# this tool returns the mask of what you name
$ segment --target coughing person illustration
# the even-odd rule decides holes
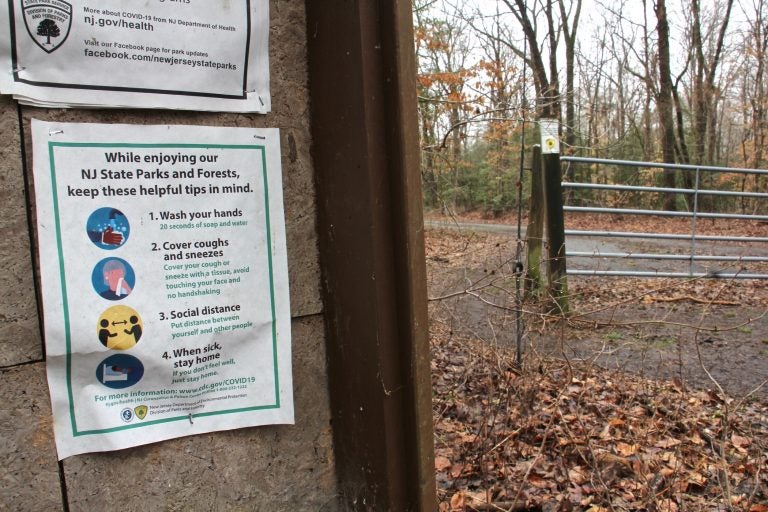
[[[115,301],[123,299],[131,293],[135,282],[135,276],[133,270],[126,261],[119,258],[108,258],[99,262],[93,272],[92,280],[94,288],[100,296],[108,300]]]

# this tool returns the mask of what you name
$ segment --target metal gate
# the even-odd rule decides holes
[[[650,216],[663,220],[672,217],[690,219],[690,231],[686,233],[675,233],[585,230],[565,230],[569,275],[654,277],[683,278],[768,279],[768,271],[763,264],[768,262],[768,236],[720,236],[698,234],[701,219],[729,219],[735,221],[751,221],[768,222],[768,215],[761,215],[753,212],[768,210],[768,193],[737,191],[701,187],[704,182],[715,183],[713,177],[725,174],[740,175],[768,176],[767,170],[671,164],[564,156],[559,159],[563,167],[576,165],[609,166],[614,169],[629,168],[638,172],[642,169],[674,170],[693,174],[693,188],[671,188],[579,182],[562,182],[567,197],[575,198],[577,190],[599,190],[618,193],[655,194],[675,194],[686,198],[687,211],[666,211],[654,209],[635,209],[565,204],[563,212],[583,212],[596,214]],[[739,200],[750,199],[754,204],[752,213],[701,211],[701,198],[706,196],[728,198]]]

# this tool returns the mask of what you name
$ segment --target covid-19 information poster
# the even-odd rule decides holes
[[[85,452],[113,450],[193,434],[258,425],[293,423],[289,301],[278,130],[187,126],[151,126],[53,123],[32,121],[37,222],[48,375],[59,459]]]
[[[269,23],[268,0],[40,0],[4,0],[0,5],[0,89],[25,104],[56,107],[77,107],[100,106],[247,112],[268,112],[271,107],[269,84],[268,40]]]

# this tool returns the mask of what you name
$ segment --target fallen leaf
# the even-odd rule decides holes
[[[680,445],[681,441],[675,438],[667,437],[669,438],[662,439],[653,444],[654,446],[665,449]]]
[[[540,488],[547,488],[550,486],[550,482],[546,479],[540,476],[535,474],[531,474],[528,478],[528,482],[534,486]]]
[[[580,466],[577,466],[568,470],[568,477],[571,482],[576,485],[579,486],[589,481],[590,476],[588,471],[584,468]]]
[[[751,445],[751,440],[745,437],[736,434],[731,435],[731,442],[735,448],[746,448]]]
[[[688,479],[689,483],[696,485],[703,488],[707,482],[707,478],[697,472],[693,471],[688,474]]]
[[[439,472],[443,471],[451,467],[452,463],[447,457],[441,456],[435,456],[435,471]]]
[[[486,504],[488,501],[489,492],[482,490],[480,491],[474,491],[476,492],[468,491],[466,492],[466,496],[469,501],[478,503],[479,504]]]
[[[450,501],[451,511],[454,512],[463,512],[466,507],[466,497],[463,491],[459,491],[452,496]]]
[[[612,427],[616,427],[623,426],[627,423],[625,421],[619,418],[612,418],[609,422],[609,423]]]
[[[624,457],[628,457],[637,453],[639,449],[639,444],[630,444],[622,442],[618,442],[616,445],[616,450],[618,454]]]
[[[679,508],[676,502],[670,499],[663,499],[658,502],[657,507],[658,512],[678,512]]]
[[[454,478],[458,478],[464,472],[465,466],[464,464],[453,464],[450,468],[449,475]]]

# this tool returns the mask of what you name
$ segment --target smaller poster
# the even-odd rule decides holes
[[[268,112],[271,107],[269,84],[268,42],[269,18],[267,0],[154,0],[143,2],[128,0],[8,0],[0,5],[0,90],[26,104],[54,107],[96,107],[163,108],[212,111]]]
[[[557,119],[539,119],[542,154],[560,154],[559,128],[559,123]]]
[[[187,435],[259,425],[293,423],[289,301],[278,129],[49,123],[32,120],[35,189],[48,378],[53,408],[56,444],[60,458],[86,452],[114,450]]]

